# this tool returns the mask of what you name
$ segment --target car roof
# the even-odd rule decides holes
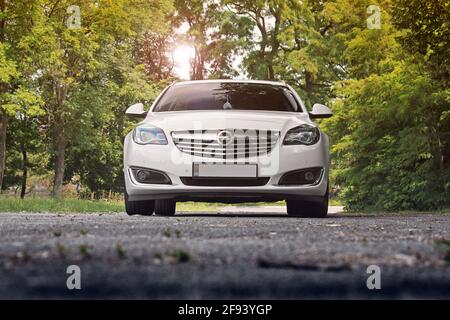
[[[182,85],[197,84],[206,83],[241,83],[258,84],[262,84],[278,86],[286,86],[285,82],[279,81],[255,80],[235,79],[234,79],[216,79],[212,80],[198,80],[178,81],[173,84],[173,85],[177,86]]]

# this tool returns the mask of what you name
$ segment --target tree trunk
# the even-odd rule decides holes
[[[273,61],[268,61],[268,80],[273,81],[275,79],[275,75],[273,65]]]
[[[7,120],[8,120],[7,116],[5,112],[0,111],[0,191],[1,191],[3,180],[5,167],[6,155],[6,132]]]
[[[445,163],[444,146],[440,132],[441,132],[441,129],[439,124],[438,124],[434,127],[434,131],[437,144],[436,147],[436,154],[438,164],[439,172],[442,182],[443,190],[447,192],[447,185],[445,182],[444,177],[445,167]],[[440,120],[436,120],[437,122]]]
[[[56,132],[55,147],[56,154],[55,163],[55,172],[53,190],[53,197],[57,198],[61,197],[62,191],[64,174],[65,166],[65,158],[66,140],[63,132]],[[62,131],[61,129],[57,131]]]
[[[308,99],[308,104],[311,106],[313,103],[312,99],[313,99],[314,86],[313,85],[314,78],[312,74],[310,72],[306,71],[305,74],[305,88],[307,93]]]
[[[55,172],[52,196],[60,199],[62,192],[65,165],[65,152],[67,144],[65,133],[65,119],[63,107],[64,107],[64,102],[67,94],[68,88],[67,84],[61,85],[59,80],[55,80],[53,84],[54,102],[54,106],[53,131],[52,129],[55,158],[54,168]]]
[[[194,63],[193,61],[192,69],[192,73],[191,80],[203,80],[204,78],[204,72],[203,74],[204,68],[204,59],[200,48],[195,48]]]
[[[22,150],[23,166],[22,178],[21,185],[21,189],[20,198],[23,199],[24,199],[26,193],[27,175],[28,171],[28,167],[27,152],[24,146],[22,146]]]
[[[280,31],[281,21],[281,12],[278,10],[271,8],[270,7],[270,11],[273,15],[275,19],[275,22],[271,38],[271,51],[268,57],[269,58],[268,65],[268,79],[271,80],[275,80],[275,76],[274,65],[275,60],[278,55],[280,44],[278,40],[278,36]]]

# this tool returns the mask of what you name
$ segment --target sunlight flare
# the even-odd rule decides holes
[[[195,53],[195,49],[191,46],[182,44],[176,47],[173,52],[173,56],[175,64],[175,74],[179,77],[184,80],[189,79],[190,75],[191,65],[191,61],[194,57]]]

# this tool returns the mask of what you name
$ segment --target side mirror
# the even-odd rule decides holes
[[[331,111],[327,106],[320,104],[315,104],[314,103],[312,112],[309,113],[310,118],[314,119],[323,118],[328,118],[332,116],[332,112]]]
[[[127,116],[134,117],[144,118],[147,114],[146,110],[145,112],[144,110],[144,106],[142,103],[138,103],[131,106],[127,109],[125,113]]]

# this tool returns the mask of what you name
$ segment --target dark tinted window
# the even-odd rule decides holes
[[[194,83],[188,84],[176,85],[168,89],[152,111],[158,112],[169,111],[198,110],[221,110],[226,109],[249,110],[286,111],[291,112],[301,110],[289,89],[285,87],[262,84],[240,83]]]

